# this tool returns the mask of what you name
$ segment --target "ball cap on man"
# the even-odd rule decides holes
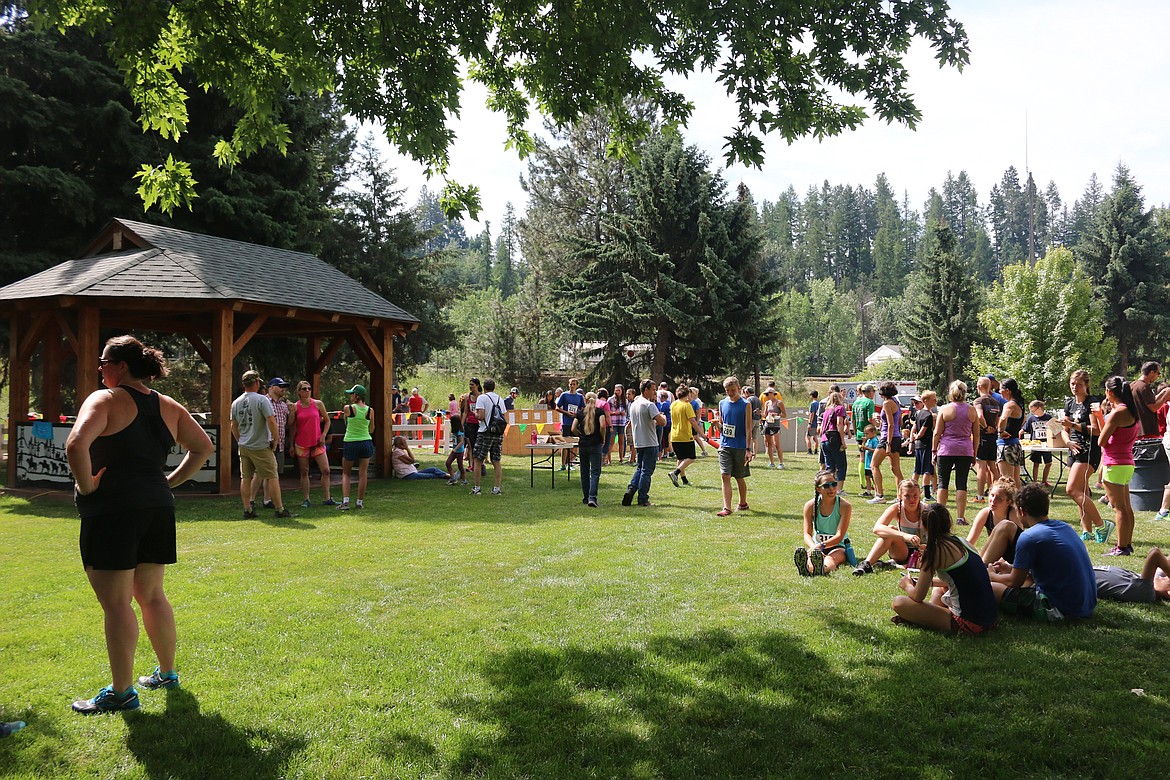
[[[261,381],[260,374],[254,370],[249,370],[244,372],[241,378],[241,385],[246,386]]]
[[[280,377],[274,377],[268,381],[267,385],[271,387],[273,386],[284,387],[288,387],[290,384]]]

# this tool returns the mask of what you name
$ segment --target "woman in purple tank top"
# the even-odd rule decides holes
[[[967,500],[967,478],[973,463],[979,435],[976,410],[966,403],[967,387],[962,381],[955,381],[949,386],[948,397],[950,402],[940,409],[934,434],[933,447],[937,471],[938,489],[938,502],[945,506],[947,502],[951,473],[956,473],[956,522],[960,525],[968,525],[965,516]]]

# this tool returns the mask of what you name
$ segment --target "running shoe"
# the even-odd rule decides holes
[[[343,503],[339,505],[338,509],[341,511],[350,511],[351,509],[350,503],[347,501],[343,501]]]
[[[310,508],[311,506],[311,501],[308,499],[306,499],[302,502],[301,507],[304,508]]]
[[[243,513],[243,519],[247,520],[252,519],[256,519],[258,515],[255,511],[251,510],[245,510]]]
[[[871,563],[864,559],[851,573],[855,576],[862,576],[874,573],[874,569]]]
[[[676,470],[672,470],[668,472],[668,476],[674,486],[677,488],[680,486],[679,477],[679,472]]]
[[[112,686],[105,686],[91,699],[74,701],[71,708],[76,712],[85,715],[122,711],[137,710],[140,706],[137,691],[132,687],[122,694],[115,693]]]
[[[449,478],[446,483],[449,486],[453,486],[457,485],[458,481],[458,478],[454,477]]]
[[[263,508],[268,509],[275,509],[274,501],[270,500],[263,501]]]
[[[866,503],[871,505],[882,504],[886,503],[886,498],[880,494],[876,494],[873,498],[869,499]]]
[[[1097,543],[1105,544],[1116,526],[1115,522],[1111,520],[1105,520],[1102,526],[1095,530],[1095,539]]]
[[[175,689],[180,686],[178,673],[173,671],[163,674],[157,666],[150,676],[142,676],[138,678],[138,685],[151,690],[164,689]]]
[[[799,574],[804,577],[811,576],[808,567],[808,553],[806,549],[802,547],[798,547],[794,553],[794,563]]]
[[[1170,511],[1166,510],[1159,510],[1156,514],[1153,519],[1157,521],[1164,521],[1170,518]]]
[[[9,736],[22,729],[27,725],[24,721],[13,721],[11,722],[0,722],[0,736]]]
[[[1096,541],[1096,533],[1089,531],[1081,531],[1080,536],[1081,540],[1085,542],[1092,541]]]
[[[284,519],[291,518],[294,516],[291,511],[286,508],[277,511],[273,516],[278,519]]]
[[[356,503],[356,509],[362,509],[364,508],[364,504],[362,499],[358,499]]]
[[[815,549],[809,554],[812,570],[812,577],[825,575],[824,564],[825,557],[822,551]]]
[[[479,486],[474,486],[471,490],[471,495],[481,495],[481,487]]]
[[[1124,547],[1116,546],[1103,555],[1110,557],[1129,556],[1133,554],[1133,546],[1131,545]]]
[[[335,506],[339,503],[331,498],[327,498],[326,500],[321,503],[325,506]]]
[[[492,495],[501,495],[502,491],[500,487],[493,487],[491,491]]]

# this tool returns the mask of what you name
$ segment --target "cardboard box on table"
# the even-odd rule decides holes
[[[538,427],[538,434],[545,435],[553,433],[559,431],[561,413],[554,410],[515,409],[506,413],[508,424],[503,441],[503,455],[526,455],[529,451],[524,447],[531,442],[533,425]]]

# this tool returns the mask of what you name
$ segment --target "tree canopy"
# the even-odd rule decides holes
[[[673,0],[610,3],[478,2],[438,0],[370,5],[305,0],[259,5],[197,0],[181,3],[96,0],[3,0],[6,17],[22,4],[37,26],[102,33],[139,110],[141,126],[173,139],[187,131],[190,118],[186,81],[221,94],[240,114],[230,133],[215,146],[214,157],[229,168],[262,147],[286,148],[293,133],[275,108],[288,95],[335,94],[342,110],[363,121],[382,121],[389,143],[436,174],[446,174],[453,135],[447,121],[459,112],[465,78],[487,87],[489,108],[506,116],[510,146],[527,155],[535,143],[524,127],[532,108],[563,125],[597,110],[607,114],[615,130],[611,151],[627,154],[650,129],[647,119],[629,110],[631,100],[649,102],[667,122],[684,123],[695,107],[665,78],[711,70],[738,107],[725,144],[727,161],[759,165],[763,158],[762,134],[777,133],[790,141],[804,135],[831,136],[856,127],[870,115],[915,126],[920,114],[908,89],[904,56],[913,38],[926,39],[940,64],[962,68],[969,56],[967,35],[945,2],[926,0],[849,0],[701,3]],[[144,199],[170,209],[194,198],[194,185],[186,161],[171,159],[139,171]],[[448,182],[443,204],[449,209],[478,209],[476,189]]]

